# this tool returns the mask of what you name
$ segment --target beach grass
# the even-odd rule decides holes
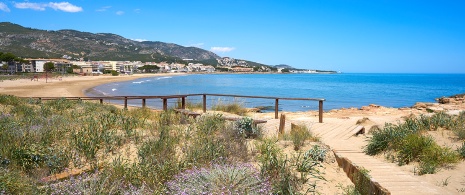
[[[221,101],[222,100],[218,100],[212,107],[212,110],[221,111],[235,114],[243,116],[246,112],[247,114],[247,109],[245,108],[241,102],[236,100],[230,103],[226,103]]]
[[[441,112],[429,116],[411,117],[406,119],[404,123],[398,124],[388,124],[382,129],[376,130],[372,132],[373,135],[365,149],[365,154],[374,155],[384,152],[390,154],[391,159],[401,165],[409,164],[414,162],[418,163],[417,173],[421,175],[435,173],[440,168],[446,165],[459,162],[461,158],[459,152],[451,148],[439,146],[432,137],[426,134],[427,131],[437,131],[440,129],[449,129],[456,133],[459,139],[464,139],[459,136],[463,125],[463,114],[456,116],[449,115],[445,113]]]

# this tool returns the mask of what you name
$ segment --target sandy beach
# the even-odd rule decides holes
[[[0,82],[0,94],[4,94],[13,95],[21,97],[81,97],[85,96],[85,90],[102,84],[116,82],[132,80],[140,78],[149,77],[173,75],[180,75],[183,73],[167,73],[163,74],[137,74],[131,75],[111,76],[107,75],[93,76],[66,76],[61,78],[61,80],[57,78],[48,78],[47,81],[43,78],[39,78],[38,81],[33,81],[29,79],[7,80]]]
[[[351,137],[347,140],[355,149],[359,150],[367,143],[367,139],[370,135],[369,129],[374,126],[382,127],[387,123],[398,123],[412,115],[418,116],[422,114],[427,114],[432,111],[437,112],[443,111],[450,114],[457,114],[465,110],[465,99],[463,98],[449,98],[447,103],[443,104],[437,103],[418,103],[410,107],[402,108],[388,108],[377,105],[369,105],[358,108],[348,108],[328,111],[324,113],[324,120],[326,124],[342,126],[344,124],[351,124],[355,125],[360,119],[366,119],[362,124],[366,131],[364,135]],[[106,83],[125,81],[148,77],[182,75],[178,73],[173,74],[142,74],[118,76],[74,76],[64,77],[60,79],[50,79],[46,82],[43,78],[36,81],[31,81],[30,79],[6,80],[0,83],[0,94],[4,94],[13,95],[21,97],[81,97],[85,96],[85,90]],[[450,183],[439,187],[442,192],[453,193],[461,189],[465,189],[464,180],[465,182],[465,164],[463,161],[452,168],[444,169],[435,174],[430,174],[419,176],[415,174],[415,169],[414,165],[409,165],[400,167],[403,174],[436,187],[438,182],[446,180]],[[344,174],[335,162],[334,162],[325,167],[326,171],[325,177],[328,181],[324,185],[326,190],[322,194],[333,194],[338,191],[335,184],[351,182],[343,176]],[[286,115],[287,124],[286,131],[290,131],[290,123],[304,123],[310,126],[316,127],[318,116],[318,111],[309,111],[305,112],[280,112]],[[429,133],[441,145],[452,148],[456,148],[463,143],[455,139],[450,131],[434,131]],[[274,119],[274,113],[249,113],[250,117],[268,120],[264,128],[270,136],[274,136],[280,119]],[[390,166],[395,163],[385,161],[383,156],[374,156],[376,160]]]

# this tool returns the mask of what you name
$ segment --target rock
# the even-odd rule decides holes
[[[368,106],[362,106],[360,110],[369,111],[370,111],[371,108]]]
[[[257,108],[249,108],[248,107],[247,112],[260,113],[261,113],[261,109]]]
[[[419,102],[417,103],[413,106],[412,107],[412,108],[419,109],[426,109],[427,107],[428,106],[424,103]]]

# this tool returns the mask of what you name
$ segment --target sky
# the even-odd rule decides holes
[[[222,57],[229,57],[248,60],[270,65],[285,64],[304,69],[332,70],[357,73],[465,73],[465,1],[459,0],[434,1],[430,0],[283,0],[122,0],[115,1],[99,0],[44,1],[38,0],[0,1],[0,22],[11,22],[27,27],[48,30],[71,29],[94,33],[114,33],[133,40],[159,41],[200,48],[211,51]]]

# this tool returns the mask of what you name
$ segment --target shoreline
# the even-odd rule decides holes
[[[60,79],[56,78],[49,78],[47,84],[44,78],[41,78],[37,81],[33,81],[29,79],[7,80],[0,82],[0,94],[11,95],[22,97],[87,97],[85,92],[97,86],[110,83],[128,81],[142,78],[166,76],[191,75],[187,73],[157,73],[155,74],[140,74],[113,76],[108,75],[92,76],[66,76]],[[382,105],[377,105],[371,104],[358,107],[351,107],[326,110],[324,113],[328,115],[344,115],[342,114],[356,115],[369,112],[371,113],[386,114],[399,111],[404,112],[415,112],[415,110],[422,110],[431,109],[436,111],[441,110],[461,110],[465,108],[461,106],[454,106],[449,108],[443,107],[447,104],[439,104],[437,100],[433,102],[417,102],[407,107],[386,107]],[[318,110],[308,110],[306,111],[279,111],[285,113],[311,113]],[[265,112],[261,114],[273,113],[275,112]]]
[[[127,81],[143,78],[162,76],[185,75],[182,73],[159,73],[157,74],[136,74],[132,75],[110,76],[106,75],[94,76],[65,76],[60,79],[54,78],[49,78],[47,82],[44,78],[39,78],[38,81],[33,81],[29,79],[10,80],[6,80],[0,83],[0,94],[11,95],[22,97],[86,97],[85,91],[97,86],[109,83]]]

